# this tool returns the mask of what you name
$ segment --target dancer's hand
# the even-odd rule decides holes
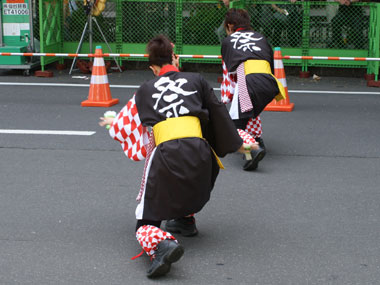
[[[110,117],[100,117],[99,125],[103,127],[104,126],[111,125],[113,122],[114,118]]]
[[[176,67],[177,68],[179,68],[179,56],[173,53],[172,58],[172,65]]]
[[[259,147],[258,143],[256,142],[253,144],[249,144],[243,143],[242,145],[238,150],[239,153],[244,153],[242,154],[248,153],[252,150],[257,150]]]

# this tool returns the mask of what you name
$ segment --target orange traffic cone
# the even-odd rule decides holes
[[[81,101],[81,106],[86,107],[109,107],[118,103],[120,99],[112,99],[108,79],[103,56],[99,57],[95,57],[92,70],[91,81],[88,99],[82,102]],[[95,55],[102,55],[102,49],[100,45],[96,47]]]
[[[285,72],[282,59],[281,49],[278,47],[275,48],[274,57],[274,75],[283,86],[285,91],[286,97],[286,98],[278,101],[275,99],[265,107],[264,111],[277,111],[290,112],[292,111],[294,107],[294,103],[290,103],[289,99],[288,90],[286,79]]]

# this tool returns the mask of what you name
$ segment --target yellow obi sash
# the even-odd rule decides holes
[[[201,127],[199,118],[192,116],[180,116],[182,117],[169,118],[154,125],[153,130],[155,141],[156,146],[164,142],[172,140],[190,137],[198,137],[203,139]],[[221,169],[225,169],[222,163],[216,154],[214,150],[210,147],[214,154],[218,164]]]
[[[286,93],[284,88],[282,84],[271,72],[271,68],[269,62],[265,60],[248,60],[244,62],[244,66],[245,74],[257,73],[261,73],[268,74],[272,75],[276,81],[280,92],[275,97],[276,101],[283,100],[281,99],[286,99]]]

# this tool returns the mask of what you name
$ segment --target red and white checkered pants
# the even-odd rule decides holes
[[[239,134],[243,140],[245,142],[243,143],[251,144],[256,142],[255,138],[257,138],[261,137],[262,133],[261,121],[260,116],[255,117],[257,118],[250,118],[246,126],[245,130],[239,129],[238,130]]]

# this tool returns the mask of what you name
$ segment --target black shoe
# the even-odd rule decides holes
[[[264,151],[266,155],[266,149],[263,139],[260,137],[256,138],[255,137],[256,142],[258,142],[260,147],[264,150]]]
[[[179,233],[183,236],[188,237],[194,236],[198,234],[198,231],[196,227],[195,218],[193,217],[185,217],[176,219],[169,220],[167,221],[165,227],[166,231],[173,233]]]
[[[167,274],[170,270],[172,263],[177,262],[181,258],[184,253],[184,248],[179,244],[173,240],[167,239],[158,244],[156,252],[151,265],[147,273],[147,277],[152,278],[158,277]]]
[[[243,170],[248,171],[252,170],[256,170],[258,166],[259,161],[261,161],[264,157],[266,153],[265,150],[260,147],[259,148],[258,150],[251,150],[251,154],[252,158],[251,160],[247,160],[243,167]]]

